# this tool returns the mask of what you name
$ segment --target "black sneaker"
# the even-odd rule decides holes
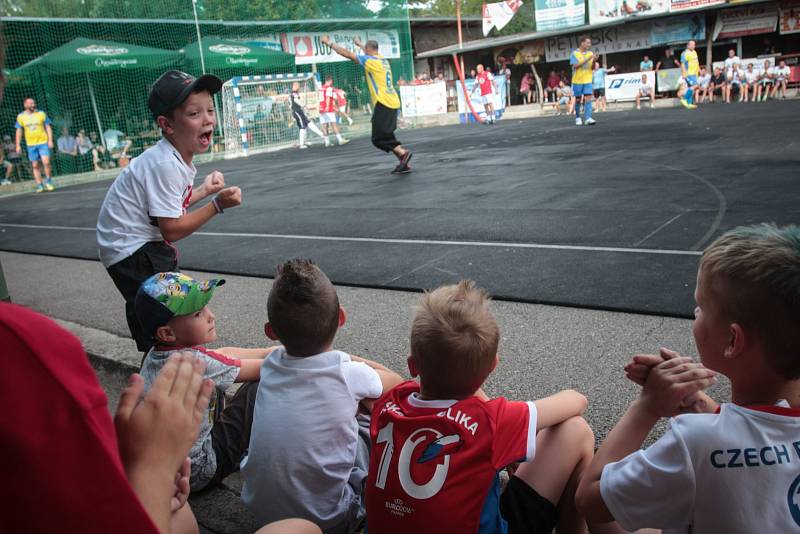
[[[408,164],[413,154],[408,149],[405,154],[401,157],[399,163],[391,173],[400,174],[410,172],[410,168]]]

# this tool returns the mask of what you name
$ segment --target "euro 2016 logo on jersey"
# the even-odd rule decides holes
[[[397,474],[400,484],[407,495],[416,499],[428,499],[436,495],[445,484],[449,470],[451,454],[457,451],[464,443],[459,434],[445,435],[433,428],[422,428],[412,432],[401,446],[397,462]],[[393,423],[389,423],[378,432],[376,444],[386,444],[379,462],[376,487],[384,490],[395,450],[393,437]]]
[[[800,527],[800,475],[798,475],[790,485],[787,497],[789,510],[794,521]]]

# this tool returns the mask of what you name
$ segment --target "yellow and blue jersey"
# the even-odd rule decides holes
[[[570,64],[573,68],[572,84],[591,84],[593,80],[592,63],[591,59],[579,67],[577,65],[588,58],[593,55],[591,51],[582,52],[580,49],[575,49],[570,56]]]
[[[359,55],[357,57],[360,63],[364,68],[371,97],[372,105],[378,102],[391,109],[400,109],[400,100],[394,88],[390,66],[388,61],[381,56]]]
[[[693,50],[685,49],[681,55],[681,63],[684,68],[686,76],[695,76],[699,74],[699,62],[697,53]]]
[[[43,111],[36,111],[32,113],[23,112],[17,115],[15,127],[24,131],[24,135],[27,146],[33,146],[48,143],[48,137],[45,126],[50,125],[51,121]]]

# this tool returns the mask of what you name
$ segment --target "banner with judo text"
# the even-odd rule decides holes
[[[348,59],[336,53],[329,47],[321,43],[321,38],[327,34],[334,43],[346,48],[355,53],[360,54],[364,53],[354,43],[357,38],[362,44],[371,39],[378,42],[380,55],[388,59],[395,59],[400,57],[400,48],[398,32],[394,30],[340,30],[329,32],[292,32],[281,35],[284,52],[294,54],[296,64],[301,65],[347,61]]]
[[[446,83],[442,81],[428,84],[414,85],[403,85],[399,86],[402,113],[404,117],[417,117],[447,113],[447,96]]]

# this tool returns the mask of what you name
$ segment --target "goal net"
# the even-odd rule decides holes
[[[308,117],[312,120],[318,117],[318,100],[315,75],[310,73],[234,77],[224,83],[222,89],[223,131],[226,157],[235,157],[265,150],[269,148],[291,144],[297,140],[297,128],[292,113],[290,95],[294,82],[299,83],[299,95]]]

